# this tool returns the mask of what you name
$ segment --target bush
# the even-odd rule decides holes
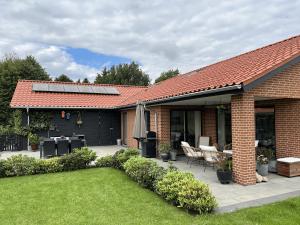
[[[106,156],[102,157],[98,159],[97,158],[96,165],[98,167],[114,167],[115,163],[114,157],[112,156]]]
[[[71,153],[63,156],[58,159],[59,164],[61,164],[63,169],[63,171],[69,171],[74,170],[87,168],[91,162],[95,160],[96,158],[96,153],[86,147],[85,147],[78,149],[73,149],[75,150]]]
[[[124,163],[132,157],[137,156],[140,154],[138,149],[132,148],[125,149],[127,150],[122,149],[114,154],[113,158],[114,158],[115,163],[114,167],[120,169],[124,170],[124,166],[123,168]]]
[[[211,212],[217,205],[215,197],[211,193],[208,186],[200,181],[196,180],[192,174],[188,173],[181,172],[176,170],[169,170],[165,176],[157,183],[157,192],[164,198],[174,204],[189,210],[196,211],[201,214]]]
[[[5,160],[0,160],[0,177],[5,177],[6,176],[5,171]]]
[[[58,158],[50,158],[52,159],[43,160],[45,159],[39,160],[38,161],[38,169],[37,173],[43,174],[44,173],[52,173],[61,172],[63,169],[63,165],[60,164],[60,159]]]
[[[180,190],[181,189],[178,194],[178,199],[180,206],[189,210],[195,211],[199,213],[199,214],[208,213],[212,212],[213,210],[217,205],[216,199],[215,198],[210,191],[208,185],[205,184],[200,181],[193,179],[183,182],[182,188],[181,186]]]
[[[12,156],[6,160],[5,161],[4,163],[5,173],[6,176],[15,176],[32,175],[36,173],[36,170],[38,166],[37,161],[35,158],[26,156],[27,155],[20,155],[22,154],[18,155]]]
[[[124,165],[125,173],[134,180],[144,187],[154,190],[156,184],[156,180],[161,177],[164,172],[163,168],[158,166],[157,163],[149,159],[144,158],[140,157],[131,157]]]
[[[174,204],[179,205],[178,197],[183,185],[186,182],[188,182],[194,179],[194,176],[190,173],[186,173],[174,170],[170,170],[160,181],[158,181],[156,189],[157,193],[162,196],[162,197],[168,201],[172,202]]]

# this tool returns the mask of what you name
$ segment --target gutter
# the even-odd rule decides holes
[[[227,94],[238,94],[242,92],[243,92],[243,86],[242,84],[238,84],[236,85],[228,86],[215,89],[206,90],[192,93],[185,94],[177,96],[170,97],[162,99],[159,99],[150,101],[146,101],[142,102],[144,104],[148,106],[152,106],[161,104],[166,103],[192,99],[210,96],[220,95]],[[117,107],[117,109],[127,109],[132,108],[136,106],[136,104],[132,104],[125,106]]]
[[[166,98],[149,101],[145,101],[141,102],[143,104],[148,106],[152,106],[161,104],[165,103],[174,102],[192,99],[210,96],[213,96],[227,94],[238,94],[242,92],[243,92],[243,87],[245,87],[241,84],[237,84],[237,85],[228,86],[214,89],[207,90],[180,95]],[[25,109],[29,108],[38,109],[85,109],[106,110],[122,110],[126,109],[135,108],[137,104],[129,104],[131,105],[112,107],[99,108],[97,107],[49,107],[27,106],[17,106],[11,108],[14,108]]]

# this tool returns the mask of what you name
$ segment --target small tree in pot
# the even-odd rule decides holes
[[[229,184],[232,180],[232,161],[227,158],[225,154],[221,153],[218,154],[217,163],[217,174],[218,180],[219,180],[221,184]]]
[[[269,161],[267,157],[263,155],[259,155],[257,158],[257,172],[262,176],[267,176],[268,174],[268,165]]]
[[[38,148],[39,143],[40,139],[39,141],[39,136],[35,134],[31,133],[30,132],[28,136],[29,142],[30,146],[31,144],[31,149],[32,151],[36,151]]]
[[[170,144],[166,143],[161,143],[159,146],[159,152],[161,157],[164,162],[167,162],[169,158],[170,148],[171,150]]]

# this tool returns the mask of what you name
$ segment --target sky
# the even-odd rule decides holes
[[[137,0],[117,0],[111,1],[103,0],[91,0],[87,1],[73,0],[62,0],[58,1],[42,0],[37,1],[31,0],[18,1],[10,0],[0,0],[0,58],[7,54],[14,53],[20,57],[28,55],[33,55],[53,78],[63,73],[75,80],[87,77],[92,81],[103,68],[121,63],[138,62],[142,70],[149,74],[153,81],[163,71],[178,68],[181,73],[187,72],[268,44],[300,34],[300,0],[266,0],[262,1],[244,0],[221,1],[217,0],[174,0],[170,1],[162,0],[141,1]]]

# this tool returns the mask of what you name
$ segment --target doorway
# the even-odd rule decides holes
[[[123,145],[127,145],[128,144],[127,142],[128,138],[127,131],[127,112],[123,112],[122,115],[122,143]]]

